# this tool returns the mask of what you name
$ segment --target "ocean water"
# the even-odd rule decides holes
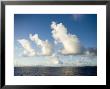
[[[95,66],[88,66],[84,67],[14,67],[14,76],[97,76],[97,67]]]

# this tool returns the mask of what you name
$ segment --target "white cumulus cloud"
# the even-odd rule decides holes
[[[25,56],[35,56],[36,54],[35,50],[31,47],[31,45],[29,41],[25,39],[22,39],[18,40],[18,41],[24,49],[23,54]]]
[[[55,65],[60,63],[59,59],[56,55],[52,54],[52,56],[48,56],[47,58],[48,58],[50,63]]]
[[[75,35],[73,35],[67,32],[67,28],[61,23],[57,24],[57,23],[53,21],[51,25],[52,33],[51,31],[52,35],[53,39],[54,37],[55,43],[62,43],[63,44],[63,48],[59,51],[63,54],[75,54],[80,53],[80,46],[81,48],[80,43],[78,37]]]
[[[36,45],[41,47],[41,53],[38,54],[41,55],[51,55],[52,53],[52,45],[47,41],[49,40],[42,41],[44,40],[41,40],[38,36],[38,34],[32,35],[33,34],[29,34],[29,38],[36,43]]]

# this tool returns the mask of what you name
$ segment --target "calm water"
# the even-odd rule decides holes
[[[17,76],[97,76],[97,67],[15,67],[14,70],[14,75]]]

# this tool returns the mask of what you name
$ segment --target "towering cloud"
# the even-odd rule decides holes
[[[37,44],[37,46],[40,46],[41,48],[41,53],[38,55],[51,55],[52,53],[52,45],[47,41],[49,40],[42,41],[44,40],[41,40],[38,36],[38,34],[36,34],[32,36],[32,33],[31,35],[30,33],[29,38]]]
[[[29,41],[25,39],[22,39],[18,40],[18,41],[24,49],[23,55],[26,56],[35,56],[36,54],[34,49],[32,49]]]
[[[36,59],[37,58],[36,54],[37,55],[40,56],[41,58],[41,56],[47,59],[48,59],[48,60],[47,64],[46,64],[46,60],[43,60],[45,61],[40,63],[45,63],[42,65],[50,65],[50,66],[53,65],[59,66],[59,64],[65,65],[68,66],[68,65],[75,66],[83,66],[87,65],[85,66],[92,65],[97,65],[96,57],[97,55],[97,49],[95,48],[86,48],[80,45],[80,42],[77,36],[73,34],[68,33],[68,31],[66,27],[61,23],[57,24],[56,22],[52,22],[51,25],[51,30],[52,28],[51,32],[52,36],[54,39],[55,47],[52,47],[52,46],[48,40],[43,40],[39,38],[38,34],[33,34],[35,35],[29,34],[29,39],[35,43],[36,45],[36,47],[40,46],[40,51],[37,51],[36,53],[35,49],[32,48],[32,46],[28,40],[24,39],[21,39],[17,41],[20,43],[24,50],[23,51],[23,56],[28,56],[30,59],[31,57]],[[37,65],[33,63],[35,62],[32,63],[34,64],[29,63],[31,62],[27,62],[25,63],[24,57],[23,62],[20,63],[20,61],[15,61],[15,65],[18,65],[19,67],[19,64],[26,65]],[[59,44],[62,44],[63,48],[59,50]],[[73,54],[78,54],[80,55],[73,56]],[[68,61],[64,61],[66,60],[64,59],[68,59]],[[36,63],[40,64],[37,61],[37,59],[36,62]],[[53,48],[55,48],[54,52],[53,49]],[[65,58],[68,57],[70,58]],[[63,58],[64,60],[62,60]],[[61,55],[62,54],[64,55]],[[34,56],[36,57],[33,57]],[[92,59],[94,60],[91,60]]]
[[[63,48],[59,51],[63,54],[75,54],[80,53],[80,43],[78,37],[75,35],[73,35],[69,33],[67,33],[67,29],[62,23],[56,24],[56,22],[52,22],[51,26],[52,32],[51,31],[52,35],[53,39],[54,37],[55,43],[62,43],[63,44]]]

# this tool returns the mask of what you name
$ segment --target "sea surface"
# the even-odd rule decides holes
[[[84,67],[14,67],[14,76],[97,76],[97,67],[95,66],[88,66]]]

